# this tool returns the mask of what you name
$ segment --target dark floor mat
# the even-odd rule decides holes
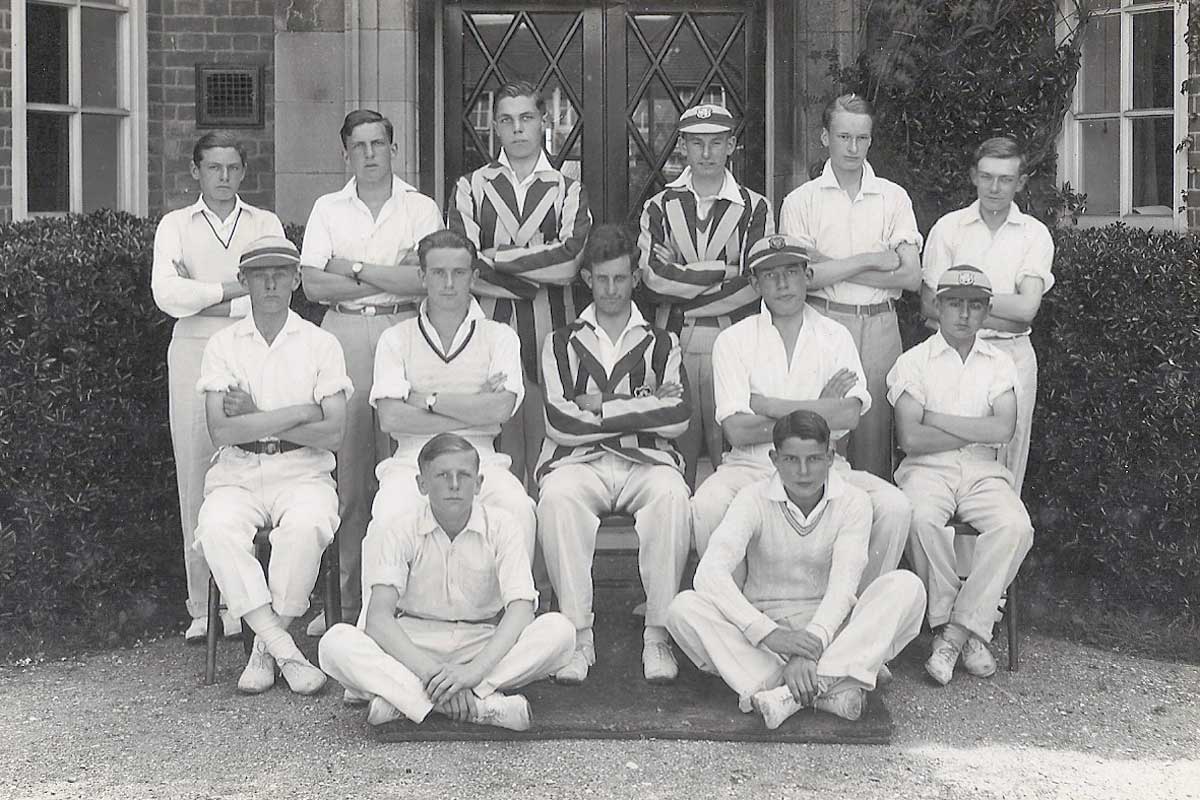
[[[621,739],[659,738],[734,741],[888,744],[892,731],[892,718],[878,691],[871,694],[862,719],[851,722],[806,708],[773,731],[767,730],[758,714],[740,714],[735,694],[718,678],[700,672],[679,651],[680,675],[670,686],[654,686],[643,680],[641,665],[641,618],[632,614],[633,607],[644,598],[631,579],[636,579],[636,559],[629,556],[605,556],[596,558],[596,637],[598,660],[583,686],[568,687],[546,680],[520,689],[531,704],[533,721],[531,730],[522,732],[458,723],[432,713],[421,726],[404,719],[374,729],[382,741],[457,740]]]

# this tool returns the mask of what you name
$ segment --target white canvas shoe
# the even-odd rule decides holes
[[[861,717],[864,705],[865,692],[861,687],[843,689],[834,693],[819,695],[813,702],[814,709],[838,716],[846,720],[855,721]]]
[[[277,662],[281,672],[292,691],[302,695],[311,695],[320,691],[325,685],[327,678],[324,672],[309,662],[302,655],[297,658],[288,658],[282,659]]]
[[[374,696],[366,693],[362,693],[352,689],[344,689],[342,701],[344,706],[353,707],[367,705]]]
[[[943,686],[949,683],[953,676],[954,667],[959,657],[960,647],[944,639],[940,636],[934,636],[931,655],[924,665],[926,672],[938,683]]]
[[[894,679],[890,670],[886,663],[880,666],[876,679],[876,688],[880,688],[888,685],[892,683]]]
[[[651,683],[668,684],[674,681],[678,674],[678,668],[677,661],[670,643],[661,641],[644,642],[642,660],[645,679]]]
[[[531,723],[531,713],[527,699],[521,695],[506,695],[494,693],[485,698],[475,700],[475,712],[471,722],[482,725],[489,725],[516,731],[529,730]]]
[[[570,660],[567,665],[555,673],[554,678],[557,682],[566,685],[580,685],[586,680],[589,669],[595,662],[595,652],[593,646],[585,644],[577,646]]]
[[[997,669],[997,663],[986,643],[974,636],[970,636],[964,644],[960,654],[960,659],[969,674],[976,677],[985,678],[993,676]]]
[[[772,730],[777,729],[780,725],[803,707],[793,696],[790,689],[785,685],[768,690],[760,691],[754,694],[751,699],[752,707],[761,714],[767,728]]]
[[[376,726],[397,720],[404,716],[397,708],[381,696],[376,696],[371,699],[368,708],[367,721],[371,726]]]
[[[266,649],[261,639],[256,637],[253,643],[251,653],[244,669],[239,678],[237,685],[238,690],[247,694],[258,694],[266,691],[274,685],[276,678],[276,661]]]
[[[317,614],[306,627],[306,635],[311,638],[318,638],[324,635],[326,631],[326,624],[324,612],[322,611]]]
[[[184,635],[186,644],[197,644],[206,640],[208,628],[207,617],[203,616],[192,619]]]

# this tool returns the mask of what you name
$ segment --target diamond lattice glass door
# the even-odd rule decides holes
[[[500,152],[492,126],[492,106],[495,92],[505,81],[526,80],[541,88],[547,104],[547,126],[545,148],[555,166],[571,177],[580,178],[583,155],[583,10],[541,11],[542,4],[530,4],[530,10],[495,11],[500,4],[488,4],[491,8],[477,11],[465,6],[452,17],[461,25],[461,94],[447,92],[446,105],[459,101],[456,109],[447,108],[447,151],[461,154],[460,172],[465,173],[493,160]],[[509,10],[517,4],[503,4]],[[461,143],[456,149],[453,140]]]
[[[739,121],[738,138],[741,143],[730,166],[735,176],[761,190],[764,169],[761,163],[762,106],[753,102],[762,88],[762,80],[750,83],[756,60],[761,64],[761,44],[752,40],[755,4],[713,4],[717,10],[668,12],[679,4],[661,3],[631,5],[626,15],[626,105],[623,129],[628,162],[628,217],[637,216],[644,201],[681,173],[686,163],[677,148],[676,124],[682,111],[696,103],[709,102],[727,107]]]

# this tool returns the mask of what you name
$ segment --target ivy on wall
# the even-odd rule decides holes
[[[1023,208],[1050,223],[1079,211],[1084,197],[1056,184],[1057,164],[1056,141],[1069,108],[1080,64],[1081,33],[1089,16],[1085,7],[1077,5],[1067,14],[1057,0],[872,0],[867,4],[858,57],[849,64],[833,64],[830,72],[837,83],[870,99],[877,110],[871,159],[887,177],[907,187],[923,229],[928,229],[940,215],[973,202],[974,190],[965,178],[975,148],[985,139],[1001,135],[1015,138],[1027,150],[1031,180],[1019,201]]]

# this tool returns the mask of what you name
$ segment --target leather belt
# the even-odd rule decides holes
[[[235,446],[248,452],[260,455],[274,455],[291,451],[304,447],[304,445],[282,440],[263,440],[236,444]]]
[[[848,314],[859,316],[872,316],[895,311],[896,305],[895,301],[890,299],[882,303],[860,305],[846,304],[828,300],[822,297],[808,296],[806,299],[808,303],[818,309],[830,311],[837,313]]]
[[[392,315],[407,312],[415,312],[418,307],[416,303],[406,302],[393,304],[375,305],[353,306],[343,303],[337,303],[332,306],[333,310],[339,313],[352,315],[373,316]]]

